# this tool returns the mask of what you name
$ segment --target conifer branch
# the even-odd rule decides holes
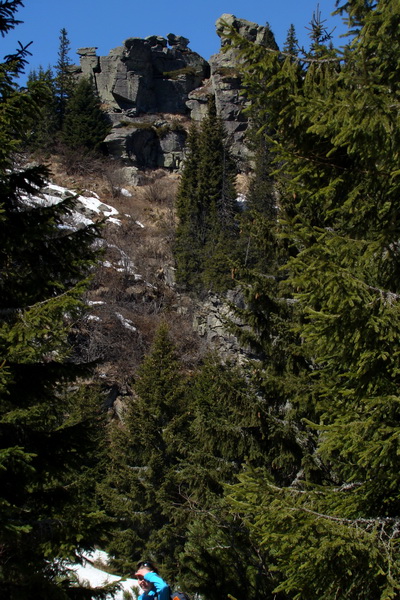
[[[58,295],[50,297],[42,301],[37,302],[32,305],[28,305],[24,307],[14,308],[0,309],[0,316],[8,316],[12,314],[16,314],[23,315],[27,311],[37,308],[58,300],[72,293],[76,290],[78,286],[76,286]]]

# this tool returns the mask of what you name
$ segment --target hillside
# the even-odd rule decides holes
[[[225,15],[216,23],[222,42],[221,52],[207,64],[192,53],[185,38],[170,35],[126,40],[107,57],[98,57],[92,48],[81,49],[81,65],[71,68],[66,60],[54,78],[48,70],[34,75],[25,90],[13,82],[25,63],[26,47],[4,60],[0,82],[0,227],[2,237],[0,291],[0,466],[2,518],[0,524],[0,585],[5,599],[105,600],[110,589],[87,589],[70,576],[70,564],[82,564],[94,549],[108,553],[108,571],[132,579],[139,565],[156,563],[164,580],[201,600],[339,600],[396,600],[400,591],[399,349],[400,329],[400,134],[400,84],[395,72],[400,61],[400,4],[394,0],[351,0],[338,9],[351,28],[344,51],[334,48],[318,9],[310,24],[310,48],[300,49],[292,26],[282,52],[276,47],[271,30]],[[17,1],[0,5],[0,32],[13,28]],[[140,585],[161,585],[157,577],[146,573]]]
[[[116,212],[113,219],[107,219],[101,236],[104,241],[104,255],[96,270],[85,300],[90,308],[83,322],[75,323],[75,335],[78,342],[76,360],[81,361],[98,361],[95,376],[110,393],[111,406],[119,394],[126,394],[135,371],[150,347],[155,333],[163,321],[168,322],[171,337],[188,369],[192,368],[209,349],[217,349],[227,335],[222,329],[219,336],[199,323],[209,320],[209,328],[213,327],[207,307],[198,298],[184,293],[176,288],[174,261],[172,250],[176,225],[175,200],[181,174],[164,170],[148,170],[141,173],[142,183],[138,187],[126,181],[124,166],[120,166],[111,158],[102,159],[100,168],[93,164],[93,172],[87,175],[66,173],[62,161],[55,156],[49,163],[52,181],[72,193],[81,193],[85,196],[96,194],[101,202],[114,208]],[[237,179],[238,194],[245,194],[248,184],[248,176],[240,175]],[[96,220],[102,217],[91,214]]]

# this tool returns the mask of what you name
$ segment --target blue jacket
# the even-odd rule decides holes
[[[170,592],[168,584],[157,574],[154,572],[149,572],[144,575],[144,579],[149,582],[153,584],[151,590],[147,592],[143,592],[138,598],[138,600],[156,600],[170,600]]]

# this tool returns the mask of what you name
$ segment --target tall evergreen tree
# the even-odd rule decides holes
[[[184,376],[174,346],[170,340],[167,325],[162,325],[157,333],[151,349],[138,371],[133,385],[135,394],[128,407],[121,426],[114,425],[110,434],[111,453],[108,477],[100,488],[103,499],[108,511],[117,518],[117,527],[108,549],[115,558],[115,564],[126,571],[143,556],[152,556],[167,567],[176,561],[176,550],[183,544],[173,526],[170,513],[165,510],[165,505],[174,502],[174,473],[178,462],[179,452],[174,433],[177,426],[185,419]]]
[[[76,85],[67,102],[62,131],[62,140],[66,146],[72,149],[80,149],[84,151],[98,151],[105,138],[111,129],[111,125],[106,114],[101,108],[101,102],[94,89],[93,84],[90,79],[82,78]]]
[[[283,52],[295,57],[299,54],[299,47],[298,40],[296,35],[295,28],[293,24],[291,24],[288,30],[286,39],[283,48]]]
[[[247,459],[257,466],[264,463],[264,440],[259,413],[260,407],[254,395],[250,393],[248,383],[238,369],[222,364],[214,357],[208,357],[202,366],[189,376],[182,373],[182,367],[168,338],[168,330],[163,326],[157,334],[152,348],[139,370],[133,387],[137,395],[132,399],[121,425],[114,424],[110,437],[110,460],[108,477],[100,487],[108,512],[115,517],[116,527],[109,549],[118,567],[126,572],[141,556],[150,556],[157,561],[168,581],[194,593],[206,594],[207,598],[216,599],[223,593],[238,597],[246,593],[249,598],[256,599],[260,593],[271,589],[271,581],[261,578],[260,558],[252,544],[245,526],[238,526],[237,520],[231,516],[223,498],[224,484],[232,483]]]
[[[55,73],[55,82],[57,101],[58,127],[60,131],[63,126],[67,102],[71,95],[75,86],[75,82],[70,70],[71,64],[71,59],[69,55],[70,51],[70,42],[68,38],[67,29],[63,28],[60,31],[59,41],[58,58],[56,65],[54,65]]]
[[[31,89],[40,84],[44,97],[39,108],[39,112],[32,125],[30,132],[28,143],[31,150],[49,150],[55,146],[58,129],[57,102],[54,77],[50,68],[45,70],[40,66],[38,72],[32,70],[28,77],[27,88]]]
[[[258,270],[267,269],[271,273],[276,266],[275,261],[277,253],[277,241],[274,235],[276,228],[278,195],[274,186],[272,158],[272,153],[263,135],[258,135],[255,126],[248,135],[248,143],[253,151],[253,170],[246,198],[245,206],[239,220],[240,228],[240,236],[238,242],[240,244],[241,252],[238,259],[236,277],[243,277],[243,271],[255,268],[258,264]]]
[[[183,455],[177,477],[182,495],[180,504],[175,509],[184,526],[186,540],[184,549],[179,556],[181,566],[180,581],[188,590],[204,595],[211,600],[215,600],[223,596],[255,598],[266,595],[272,588],[270,579],[261,576],[263,562],[250,541],[246,524],[240,525],[224,502],[223,496],[224,486],[233,483],[247,461],[255,465],[264,464],[265,445],[260,418],[260,404],[240,369],[229,365],[224,365],[214,356],[208,356],[193,377],[188,392],[189,425],[183,446]],[[262,574],[267,575],[267,567]]]
[[[221,291],[232,286],[230,263],[238,236],[238,230],[235,217],[238,212],[234,182],[236,173],[234,164],[225,139],[222,120],[217,114],[214,97],[209,102],[208,114],[202,122],[200,141],[198,194],[202,209],[200,221],[200,227],[203,245],[203,287]]]
[[[234,183],[235,177],[235,168],[226,143],[221,119],[216,114],[215,102],[211,98],[207,115],[203,120],[199,133],[193,131],[189,139],[189,159],[184,169],[181,186],[178,192],[177,213],[179,220],[175,250],[179,283],[197,291],[211,288],[222,292],[231,286],[230,261],[235,251],[235,242],[238,236],[238,230],[235,218],[238,212]],[[190,270],[197,265],[197,272]],[[189,239],[194,233],[194,240]]]
[[[95,404],[72,391],[71,384],[81,370],[67,360],[71,349],[68,342],[69,320],[81,312],[80,297],[97,254],[92,244],[98,235],[95,227],[73,232],[61,227],[64,215],[71,210],[72,199],[55,206],[37,205],[31,197],[38,194],[48,173],[44,167],[24,169],[15,165],[17,153],[24,145],[26,132],[42,99],[37,92],[20,92],[14,80],[25,65],[27,49],[21,47],[18,52],[5,58],[0,69],[0,232],[1,239],[0,262],[0,497],[1,512],[0,533],[0,586],[4,599],[65,598],[86,597],[88,592],[72,584],[65,568],[65,559],[73,560],[80,551],[91,548],[100,538],[102,517],[93,500],[93,482],[87,473],[95,468],[96,438],[95,430],[99,425],[99,410]],[[13,15],[23,2],[0,2],[0,32],[4,34],[17,23]]]
[[[311,474],[302,468],[294,479],[281,482],[268,471],[248,470],[230,496],[233,507],[243,516],[260,548],[270,550],[270,559],[282,581],[275,589],[299,599],[316,598],[398,598],[400,587],[398,548],[398,464],[396,451],[398,436],[398,251],[398,144],[398,81],[392,74],[400,56],[400,6],[392,0],[377,3],[351,0],[341,8],[355,37],[340,57],[328,47],[319,16],[314,19],[311,51],[303,60],[305,75],[299,79],[296,64],[237,39],[246,59],[244,80],[257,113],[276,127],[273,139],[276,156],[277,187],[280,193],[278,234],[290,250],[284,268],[285,281],[279,288],[292,296],[299,319],[287,323],[288,330],[300,336],[296,345],[299,356],[309,361],[309,368],[298,381],[300,386],[285,389],[287,404],[304,415],[314,433],[309,438],[316,446]],[[263,329],[259,332],[267,337],[271,330]],[[261,89],[260,80],[270,83]]]
[[[202,245],[200,221],[201,208],[197,191],[199,174],[199,132],[196,126],[192,123],[187,140],[185,162],[177,195],[176,204],[176,211],[178,219],[174,247],[174,253],[176,264],[176,280],[190,289],[195,289],[199,286],[202,263]]]

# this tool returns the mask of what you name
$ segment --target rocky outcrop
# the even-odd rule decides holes
[[[216,30],[217,34],[221,39],[221,46],[224,47],[231,46],[229,34],[231,28],[235,30],[240,36],[256,44],[267,47],[278,49],[273,33],[268,26],[262,26],[244,19],[240,19],[231,14],[223,14],[216,22]]]
[[[111,133],[105,140],[111,155],[128,165],[140,168],[165,168],[177,171],[182,163],[186,138],[186,128],[174,121],[174,115],[178,115],[190,117],[190,110],[186,104],[189,94],[209,78],[210,71],[208,63],[188,47],[189,39],[169,33],[167,37],[153,36],[144,39],[136,38],[128,38],[121,46],[111,50],[107,57],[97,57],[95,48],[82,48],[78,50],[80,65],[76,71],[78,75],[92,78],[113,125]]]
[[[239,59],[226,34],[232,28],[254,43],[272,47],[277,47],[269,27],[263,27],[226,13],[216,21],[216,32],[220,36],[222,49],[208,62],[189,48],[187,38],[169,33],[166,38],[154,35],[146,38],[128,38],[122,46],[112,49],[107,57],[98,57],[93,47],[79,49],[80,65],[74,70],[78,75],[92,78],[113,124],[113,130],[106,140],[110,153],[127,164],[140,168],[154,168],[161,167],[173,170],[179,169],[183,161],[187,127],[190,120],[201,122],[207,111],[207,103],[210,96],[215,96],[217,110],[224,122],[229,144],[240,168],[244,169],[249,157],[244,138],[248,123],[243,111],[244,101],[240,93],[241,81],[238,67]],[[188,118],[185,126],[174,124],[174,114]]]
[[[186,140],[186,130],[179,122],[173,119],[163,119],[156,115],[143,115],[139,117],[132,117],[118,113],[110,115],[113,123],[113,128],[106,140],[110,153],[116,158],[127,165],[133,166],[140,169],[163,168],[178,170],[181,164]]]
[[[228,35],[230,28],[235,30],[239,35],[257,44],[278,49],[273,35],[269,28],[241,19],[237,19],[234,15],[224,14],[216,21],[216,31],[221,40],[221,51],[210,58],[211,80],[215,96],[217,111],[221,116],[224,122],[226,132],[229,140],[232,153],[236,158],[240,166],[244,169],[248,163],[249,151],[245,141],[245,135],[248,125],[247,118],[244,113],[245,102],[240,92],[242,85],[239,69],[240,60],[236,51],[231,45]]]
[[[106,57],[96,57],[96,48],[81,48],[77,52],[80,57],[80,70],[83,75],[92,77],[102,101],[109,106],[110,110],[129,112],[130,116],[153,113],[187,114],[188,110],[185,103],[188,93],[201,85],[204,79],[209,77],[209,65],[202,57],[188,48],[189,39],[170,34],[165,38],[158,36],[151,36],[144,39],[138,38],[128,38],[121,47],[114,48]]]
[[[206,343],[207,347],[211,348],[216,351],[222,360],[239,364],[244,364],[250,360],[256,358],[249,348],[244,347],[242,343],[228,330],[233,322],[238,329],[244,327],[235,315],[230,305],[243,309],[245,306],[243,295],[240,290],[229,290],[225,299],[215,294],[211,294],[194,310],[193,328],[196,332]]]

